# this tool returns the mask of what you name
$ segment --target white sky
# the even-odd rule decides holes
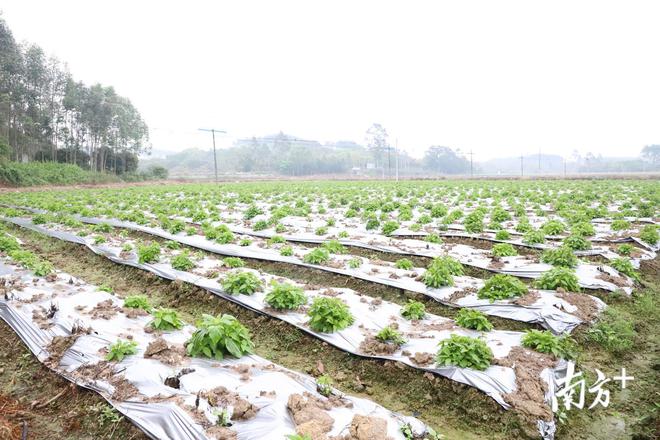
[[[568,155],[575,149],[616,156],[636,155],[645,144],[660,143],[660,1],[534,1],[310,1],[128,1],[124,0],[64,1],[2,0],[0,8],[16,39],[34,42],[67,63],[76,79],[112,85],[135,103],[149,125],[154,149],[174,151],[194,146],[209,148],[210,136],[195,132],[196,128],[209,126],[228,130],[225,144],[233,138],[284,132],[319,141],[347,139],[363,142],[366,129],[374,122],[382,123],[403,149],[418,157],[428,145],[442,145],[475,151],[475,160],[539,151]]]

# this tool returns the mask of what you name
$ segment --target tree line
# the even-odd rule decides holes
[[[148,128],[138,111],[128,98],[118,95],[112,87],[105,87],[100,84],[89,86],[73,78],[66,65],[54,57],[47,56],[41,47],[35,44],[16,42],[5,21],[0,16],[0,156],[16,161],[25,162],[33,161],[70,163],[95,171],[104,171],[118,174],[133,172],[137,169],[137,155],[148,149]]]

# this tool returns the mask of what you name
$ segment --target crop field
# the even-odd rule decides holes
[[[0,200],[0,314],[4,344],[0,354],[0,409],[0,438],[17,438],[29,428],[35,437],[106,438],[353,440],[408,439],[658,439],[659,297],[660,186],[656,180],[483,181],[327,182],[266,182],[97,188],[2,193]],[[584,378],[585,402],[566,390]],[[20,397],[38,376],[45,384],[27,399]],[[28,426],[19,422],[31,408],[34,414]],[[77,391],[66,380],[90,391]],[[579,371],[576,382],[565,377]]]

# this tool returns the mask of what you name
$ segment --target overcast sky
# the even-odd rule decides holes
[[[347,139],[363,142],[366,129],[374,122],[382,123],[401,148],[418,157],[428,145],[442,145],[475,151],[475,160],[539,151],[569,155],[575,149],[617,156],[636,155],[645,144],[660,143],[660,1],[492,1],[237,1],[58,1],[2,0],[0,7],[17,40],[33,41],[68,64],[75,79],[112,85],[136,104],[150,127],[153,149],[168,150],[210,146],[210,138],[194,131],[201,126],[227,129],[226,143],[235,138],[280,132],[323,141]]]

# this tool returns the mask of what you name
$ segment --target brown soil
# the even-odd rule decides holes
[[[596,278],[604,281],[609,282],[617,286],[618,287],[624,287],[628,285],[627,281],[623,278],[619,276],[613,276],[607,273],[601,272],[596,277]]]
[[[210,405],[216,407],[222,407],[233,406],[232,420],[248,420],[254,417],[257,413],[258,409],[248,401],[239,396],[237,393],[230,391],[222,385],[211,390],[201,392],[200,396],[208,400]]]
[[[128,318],[133,319],[137,318],[138,317],[145,316],[149,315],[149,313],[142,309],[138,308],[134,308],[122,307],[121,310]]]
[[[149,344],[144,354],[144,358],[152,358],[160,361],[168,365],[175,366],[181,364],[185,357],[186,352],[184,347],[181,345],[168,345],[166,341],[163,338],[159,337]]]
[[[530,422],[530,427],[539,419],[547,421],[552,420],[552,412],[550,406],[544,402],[547,386],[540,376],[544,369],[554,367],[556,360],[551,356],[521,347],[513,347],[506,357],[498,359],[494,359],[493,363],[497,365],[514,368],[516,376],[517,391],[503,396],[505,401],[518,410],[522,417]]]
[[[540,294],[536,290],[531,290],[526,294],[513,300],[512,303],[521,306],[530,306],[536,302],[540,298]]]
[[[112,299],[108,299],[98,303],[90,312],[93,319],[102,319],[109,320],[121,310],[118,306],[114,305]]]
[[[454,321],[449,320],[447,321],[440,322],[426,323],[422,324],[420,330],[423,331],[439,331],[452,330],[458,328],[454,322]]]
[[[325,411],[330,409],[329,405],[309,393],[306,392],[302,394],[290,394],[287,405],[296,426],[296,431],[300,436],[308,435],[314,440],[327,440],[326,433],[331,430],[335,420]]]
[[[207,437],[218,440],[237,440],[237,433],[228,428],[216,425],[207,429],[206,431]]]
[[[391,343],[382,342],[372,336],[369,336],[360,343],[359,350],[363,353],[369,355],[391,355],[397,351],[399,347],[398,345]]]
[[[52,368],[56,368],[65,352],[74,344],[78,337],[78,335],[72,335],[68,336],[55,336],[52,340],[50,344],[46,348],[46,350],[49,354],[49,356],[44,362],[46,365]]]
[[[558,289],[557,290],[556,296],[564,300],[577,308],[575,315],[585,322],[591,322],[598,316],[599,310],[593,298],[587,295],[579,293],[568,292]]]
[[[140,394],[138,389],[125,378],[115,376],[110,380],[110,384],[114,387],[114,391],[112,395],[112,399],[116,400],[121,402],[126,401]]]
[[[349,428],[350,436],[350,440],[391,440],[391,437],[387,436],[387,424],[386,420],[377,417],[369,416],[364,416],[356,414],[353,419]]]
[[[462,298],[470,295],[477,292],[477,289],[473,287],[467,287],[467,288],[454,292],[448,299],[447,301],[451,303],[455,303],[460,299]]]
[[[431,365],[435,362],[434,355],[431,353],[416,352],[413,356],[409,356],[409,359],[416,365],[423,367]]]

